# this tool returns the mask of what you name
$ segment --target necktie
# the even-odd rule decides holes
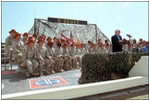
[[[117,34],[118,40],[120,40],[120,36],[118,35]]]

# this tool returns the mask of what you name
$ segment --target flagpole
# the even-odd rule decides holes
[[[36,22],[35,17],[35,8],[34,11],[34,34],[35,32],[35,27],[36,23],[35,25]]]
[[[95,16],[96,22],[95,26],[96,38],[96,44],[97,42],[97,24],[96,26],[97,22],[97,16]]]

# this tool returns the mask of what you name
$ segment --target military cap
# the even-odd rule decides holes
[[[37,34],[35,33],[31,36],[36,37],[37,37]]]
[[[28,37],[28,33],[26,32],[22,35],[25,36],[27,35]]]
[[[9,33],[16,32],[16,30],[12,29],[13,30],[9,31]]]

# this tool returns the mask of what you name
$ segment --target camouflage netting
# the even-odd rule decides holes
[[[90,40],[95,43],[96,43],[96,27],[97,29],[97,39],[101,37],[103,44],[106,39],[110,42],[110,41],[102,32],[95,24],[81,25],[68,24],[56,23],[49,22],[46,20],[35,19],[35,23],[33,24],[36,25],[32,27],[28,33],[31,35],[34,33],[34,27],[35,29],[35,33],[39,34],[38,35],[38,36],[44,33],[47,37],[48,36],[50,35],[52,38],[56,36],[56,37],[61,38],[61,33],[65,34],[68,37],[70,37],[70,33],[72,33],[73,39],[75,43],[78,37],[81,43],[87,43],[89,39]]]
[[[117,79],[124,78],[128,77],[128,74],[129,72],[138,60],[139,60],[141,56],[146,56],[150,54],[148,53],[142,53],[136,54],[138,53],[118,52],[120,53],[102,54],[86,54],[83,56],[82,63],[81,76],[78,81],[80,84],[96,82],[104,81],[108,80],[112,80]]]

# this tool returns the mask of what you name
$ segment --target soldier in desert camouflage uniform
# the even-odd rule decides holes
[[[17,61],[19,69],[21,68],[20,64],[21,64],[23,60],[22,59],[22,52],[24,49],[24,44],[21,40],[21,34],[17,33],[16,34],[14,37],[15,39],[12,44],[13,54],[12,52],[12,57],[15,58],[16,62]]]
[[[112,44],[109,45],[109,51],[108,49],[109,53],[112,53]]]
[[[91,47],[91,41],[89,39],[87,46],[86,44],[86,48],[85,48],[88,53],[90,53]]]
[[[54,41],[53,46],[55,50],[54,54],[55,60],[55,66],[57,66],[57,68],[55,68],[56,73],[57,72],[61,72],[64,71],[62,68],[64,61],[64,57],[62,56],[62,52],[63,52],[61,47],[61,43],[59,41],[56,37],[54,37]]]
[[[92,43],[91,42],[91,46],[90,53],[93,54],[94,54],[98,52],[96,46],[96,44]]]
[[[39,64],[36,59],[36,49],[34,43],[35,45],[34,40],[30,39],[29,41],[28,39],[27,45],[26,45],[24,50],[23,53],[23,61],[24,65],[23,63],[24,67],[26,64],[28,71],[27,70],[26,75],[28,78],[31,74],[33,76],[37,76],[40,74],[38,73],[33,72],[38,68]]]
[[[106,49],[106,53],[109,53],[109,45],[108,40],[105,40],[104,49]]]
[[[37,34],[35,33],[31,36],[34,37],[36,40],[37,38]]]
[[[37,44],[38,42],[38,44],[36,48],[37,49],[37,53],[36,58],[39,63],[40,72],[40,76],[43,76],[43,70],[42,72],[44,64],[46,64],[46,71],[45,71],[49,76],[51,73],[49,71],[51,64],[52,66],[53,60],[51,58],[47,49],[43,44],[44,42],[44,40],[40,39],[42,40],[38,40]]]
[[[99,54],[102,54],[106,53],[106,50],[103,44],[102,43],[98,43],[98,50],[97,50]]]
[[[79,45],[77,44],[76,43],[75,55],[77,59],[77,68],[80,68],[81,66],[81,50]]]
[[[28,33],[26,31],[23,35],[22,41],[26,47],[27,44],[28,36]]]
[[[136,43],[136,39],[133,39],[132,47],[136,48],[135,47],[137,42]]]
[[[83,58],[83,55],[87,53],[86,49],[85,48],[85,44],[81,43],[81,54]]]
[[[14,38],[15,34],[16,36],[16,32],[13,28],[10,32],[9,30],[10,35],[6,38],[5,43],[5,47],[6,53],[10,54],[9,55],[9,59],[13,58],[12,57],[12,51],[13,53],[12,44],[15,39]],[[11,62],[11,61],[10,60],[10,62]]]
[[[72,43],[69,49],[70,63],[70,69],[72,69],[75,68],[73,69],[77,68],[77,60],[75,54],[75,45],[73,44]]]
[[[38,42],[37,35],[35,32],[33,35],[28,38],[32,37],[33,40],[35,44],[35,48],[37,45],[37,40]]]
[[[53,61],[51,66],[50,67],[50,73],[52,74],[56,73],[54,72],[55,60],[54,55],[55,49],[53,47],[53,43],[50,41],[49,41],[46,46],[50,56],[52,58],[52,62]]]
[[[86,54],[87,53],[86,48],[85,50],[84,44],[81,43],[81,45],[76,47],[78,47],[78,59],[77,59],[79,66],[79,68],[82,68],[82,59],[85,53]]]
[[[64,61],[63,70],[70,70],[71,69],[69,64],[70,62],[70,58],[69,53],[68,46],[69,45],[65,44],[63,46],[63,54],[62,54],[64,58]]]
[[[49,35],[49,38],[48,36],[45,43],[47,46],[48,42],[52,43],[52,39]]]

